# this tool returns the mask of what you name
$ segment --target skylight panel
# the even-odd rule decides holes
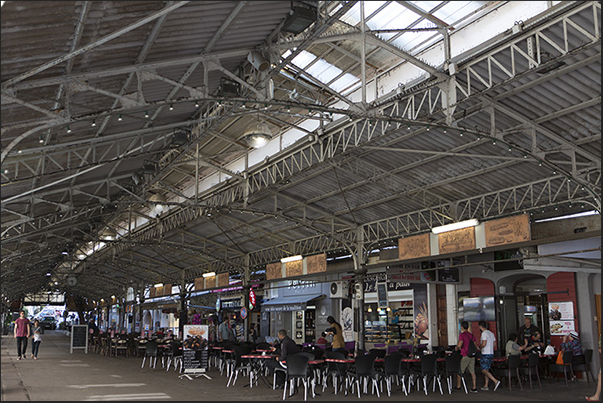
[[[307,72],[324,83],[328,83],[342,72],[339,68],[336,67],[322,59],[320,59],[309,68]]]
[[[341,20],[349,24],[354,26],[358,24],[360,21],[360,3],[358,2],[347,12],[341,17]]]
[[[302,68],[304,68],[309,64],[315,59],[316,59],[316,56],[306,51],[301,51],[297,56],[292,59],[293,64]]]
[[[372,29],[395,29],[406,28],[408,25],[417,20],[418,16],[409,10],[396,3],[391,3],[384,9],[366,23]]]
[[[344,75],[329,85],[329,87],[339,92],[347,88],[356,82],[360,81],[359,79],[351,74],[347,73],[344,74]]]
[[[449,24],[453,24],[458,21],[462,20],[464,18],[468,15],[474,12],[487,3],[486,1],[455,1],[449,3],[445,5],[440,9],[433,13],[436,17],[440,19]]]

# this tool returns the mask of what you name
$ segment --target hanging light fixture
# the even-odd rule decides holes
[[[112,241],[116,240],[117,234],[112,228],[108,227],[102,232],[101,237],[101,239],[105,241]]]
[[[165,206],[166,199],[160,194],[157,193],[150,196],[149,201],[153,202],[152,203],[152,208],[156,213],[158,216],[164,210]]]
[[[267,124],[261,121],[258,116],[257,121],[252,122],[247,128],[243,134],[243,138],[250,147],[256,148],[260,148],[264,146],[271,140],[272,136],[271,132]]]

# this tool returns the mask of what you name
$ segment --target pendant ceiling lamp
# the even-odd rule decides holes
[[[263,122],[258,118],[258,120],[251,123],[247,128],[244,133],[243,138],[247,144],[251,147],[256,148],[260,148],[264,146],[271,140],[272,136],[271,132],[267,124]]]

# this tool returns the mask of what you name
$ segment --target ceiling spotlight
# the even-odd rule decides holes
[[[9,170],[8,169],[4,169],[3,172],[4,174],[8,174],[9,172]]]
[[[40,136],[39,139],[39,143],[42,143],[40,144],[44,143],[44,140],[42,136]]]
[[[121,114],[119,115],[117,120],[120,121],[122,121],[122,115]]]
[[[71,133],[71,130],[69,126],[68,125],[66,129],[67,133]]]
[[[173,111],[174,109],[173,105],[170,105],[169,108],[170,111]]]
[[[264,146],[271,140],[272,136],[271,132],[267,124],[259,120],[253,122],[248,126],[243,135],[243,138],[250,147],[256,148],[260,148]]]
[[[144,116],[145,118],[149,118],[149,114],[148,111],[145,111],[145,115]]]
[[[92,127],[95,127],[96,125],[96,123],[94,119],[91,124]]]
[[[195,107],[198,108],[199,106],[199,104],[196,100],[195,105]]]

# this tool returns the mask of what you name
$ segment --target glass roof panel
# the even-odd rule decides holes
[[[347,88],[354,83],[360,81],[359,79],[351,74],[347,73],[344,74],[344,75],[332,83],[329,87],[339,92],[340,92]]]

